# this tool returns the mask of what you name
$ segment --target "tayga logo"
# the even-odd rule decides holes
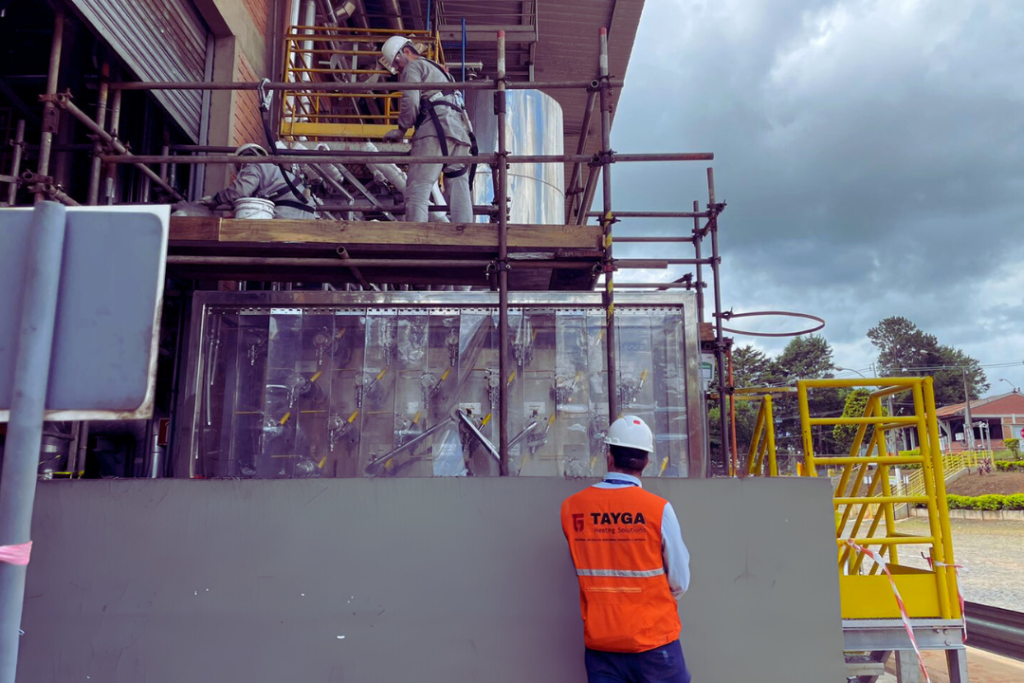
[[[573,523],[573,527],[576,532],[582,532],[584,528],[584,515],[581,513],[575,513],[572,515]]]
[[[604,512],[606,513],[590,512],[594,525],[616,525],[620,524],[627,525],[646,525],[645,518],[641,512],[634,513],[624,512]]]

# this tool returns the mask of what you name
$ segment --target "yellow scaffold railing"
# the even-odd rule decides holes
[[[960,612],[945,487],[944,465],[941,453],[931,377],[902,378],[800,380],[797,387],[804,455],[804,475],[814,477],[830,468],[842,467],[833,502],[836,515],[836,535],[843,619],[853,619],[901,617],[889,581],[876,564],[850,548],[846,540],[876,551],[888,564],[907,609],[908,617],[921,618],[960,619]],[[815,417],[810,414],[809,395],[814,389],[873,387],[862,417]],[[848,456],[815,455],[811,430],[817,426],[854,425],[858,427]],[[916,536],[899,532],[896,527],[896,509],[903,505],[926,507],[929,536]],[[889,453],[885,438],[890,429],[913,428],[921,446],[918,454]],[[909,490],[897,483],[898,491],[893,492],[893,468],[904,465],[920,465],[922,490]],[[881,399],[898,394],[910,394],[914,413],[897,416],[885,414]],[[926,570],[899,563],[900,549],[921,548],[933,569]]]
[[[759,409],[746,459],[749,476],[768,476],[775,477],[779,476],[776,449],[772,395],[773,391],[788,393],[789,389],[780,389],[736,388],[734,392],[734,399],[741,401],[760,401]],[[764,466],[767,458],[768,472],[764,473]]]
[[[284,38],[284,81],[296,83],[295,89],[282,91],[279,134],[282,138],[292,140],[302,139],[311,140],[349,138],[378,139],[396,126],[402,92],[373,91],[374,84],[388,78],[390,74],[379,62],[382,44],[393,35],[408,36],[420,53],[443,66],[444,60],[439,34],[427,31],[315,26],[293,26],[288,29]],[[347,83],[367,83],[367,91],[358,93],[318,91],[303,88],[303,83],[332,81]]]

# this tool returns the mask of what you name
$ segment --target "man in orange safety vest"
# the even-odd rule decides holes
[[[689,557],[674,510],[668,501],[642,489],[640,475],[654,449],[652,431],[640,418],[627,414],[610,425],[605,441],[609,448],[607,459],[608,473],[603,481],[564,500],[560,516],[579,581],[586,650],[585,661],[589,683],[689,683],[690,679],[679,640],[681,627],[676,600],[689,588]]]

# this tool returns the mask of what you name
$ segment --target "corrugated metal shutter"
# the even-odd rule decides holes
[[[204,81],[208,29],[192,0],[71,0],[91,26],[114,49],[141,81]],[[154,95],[194,141],[199,142],[202,96],[201,91],[153,91]]]

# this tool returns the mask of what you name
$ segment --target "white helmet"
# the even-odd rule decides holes
[[[254,143],[246,143],[237,148],[234,154],[237,156],[269,156],[269,154],[265,148],[258,144]],[[235,165],[236,171],[240,171],[243,165],[242,163],[236,163]]]
[[[635,415],[625,415],[612,423],[609,428],[604,442],[605,444],[632,448],[650,453],[654,452],[653,433],[646,423]]]
[[[392,36],[383,44],[381,52],[383,56],[381,60],[384,66],[393,73],[395,73],[394,60],[402,51],[404,47],[412,45],[410,39],[404,36]]]

